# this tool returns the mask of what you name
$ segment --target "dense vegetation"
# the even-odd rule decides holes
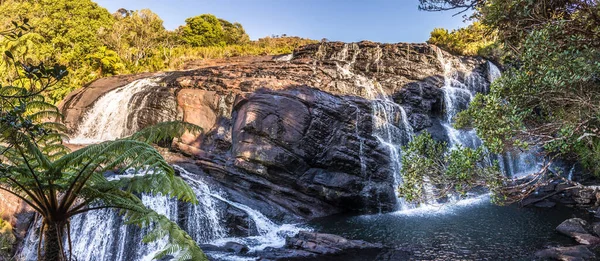
[[[444,199],[449,195],[463,195],[477,187],[487,187],[498,197],[502,197],[501,188],[503,184],[503,176],[496,164],[489,164],[486,151],[481,147],[476,149],[459,147],[449,151],[446,143],[433,140],[429,133],[425,132],[415,137],[403,150],[402,165],[402,171],[403,182],[398,189],[399,194],[406,200],[410,202],[425,203]]]
[[[3,260],[9,260],[10,258],[10,253],[12,249],[12,246],[16,239],[13,233],[13,231],[12,227],[10,223],[0,218],[0,259]]]
[[[0,6],[0,30],[12,27],[12,22],[27,18],[32,27],[31,32],[16,40],[5,39],[0,38],[0,51],[8,50],[29,63],[61,64],[71,68],[71,73],[55,88],[43,94],[53,103],[60,101],[70,92],[97,78],[110,75],[172,69],[181,69],[187,62],[199,59],[251,55],[271,55],[288,53],[297,47],[315,41],[294,37],[269,37],[254,41],[250,41],[241,24],[229,22],[209,14],[188,18],[185,25],[173,31],[166,30],[160,17],[148,9],[134,11],[121,9],[113,14],[89,0],[41,0],[37,1],[17,0],[5,0]],[[6,81],[11,81],[16,77],[9,68],[7,63],[0,63],[0,77]]]
[[[500,44],[497,40],[497,35],[495,31],[484,25],[480,22],[477,21],[467,27],[454,30],[450,32],[446,29],[440,28],[435,28],[431,33],[431,35],[427,43],[436,45],[454,54],[461,55],[475,56],[476,55],[485,57],[496,61],[501,60]]]
[[[502,76],[492,84],[490,94],[477,94],[469,109],[457,115],[456,126],[463,128],[475,128],[488,150],[493,153],[500,153],[507,150],[518,149],[543,148],[550,162],[557,158],[580,162],[588,173],[600,177],[600,89],[600,2],[593,0],[460,0],[420,0],[420,8],[427,11],[456,10],[460,12],[471,9],[475,12],[469,18],[477,21],[474,25],[450,33],[439,29],[433,30],[430,42],[456,53],[470,55],[486,55],[481,52],[491,45],[493,55],[506,69]],[[543,168],[536,176],[548,176],[547,168]]]
[[[138,196],[146,193],[170,196],[186,202],[197,203],[195,193],[181,178],[176,176],[173,169],[150,143],[181,136],[184,131],[199,132],[199,127],[177,122],[166,122],[143,130],[127,138],[91,145],[72,152],[64,145],[65,127],[57,121],[62,117],[57,108],[46,100],[42,93],[55,88],[68,74],[65,67],[60,65],[46,66],[42,63],[35,65],[28,64],[10,51],[5,51],[5,67],[14,69],[11,80],[0,84],[0,191],[13,195],[29,206],[41,217],[38,248],[38,259],[49,261],[74,260],[71,252],[70,221],[73,216],[103,209],[117,209],[127,223],[147,228],[150,232],[142,239],[145,243],[166,237],[168,245],[154,257],[159,259],[167,255],[174,255],[176,260],[206,260],[206,256],[190,236],[166,217],[146,207]],[[30,37],[25,33],[30,27],[26,18],[20,23],[16,22],[8,29],[0,32],[12,41]],[[0,222],[0,252],[11,246],[10,228],[5,222]],[[120,175],[129,170],[133,170],[144,175]]]

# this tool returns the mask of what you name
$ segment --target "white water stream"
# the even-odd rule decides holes
[[[78,127],[77,132],[69,142],[73,144],[86,144],[95,143],[107,140],[112,140],[124,137],[133,133],[138,130],[132,130],[127,127],[128,122],[135,113],[129,113],[141,109],[132,104],[132,98],[138,93],[149,88],[157,87],[159,78],[143,78],[132,82],[109,92],[99,98],[87,112]]]

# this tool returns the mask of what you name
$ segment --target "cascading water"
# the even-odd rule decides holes
[[[444,93],[444,102],[446,110],[445,115],[445,121],[443,125],[448,134],[451,148],[456,148],[457,145],[474,148],[482,145],[482,141],[477,136],[475,130],[456,130],[452,125],[454,116],[459,112],[467,108],[476,93],[485,93],[489,92],[489,85],[486,80],[491,83],[501,76],[500,70],[491,62],[487,61],[487,77],[474,73],[465,76],[464,84],[457,80],[458,74],[451,61],[445,59],[443,52],[439,49],[436,49],[438,58],[443,67],[445,83],[442,89]],[[496,157],[501,170],[506,176],[515,178],[536,172],[540,169],[543,160],[537,156],[536,149],[529,151],[510,151]]]
[[[231,241],[247,244],[253,252],[269,247],[279,247],[284,245],[286,236],[292,236],[300,231],[301,227],[291,224],[277,225],[259,212],[245,205],[231,201],[219,192],[211,190],[207,184],[200,180],[193,174],[178,166],[173,166],[189,184],[197,195],[198,205],[187,204],[181,209],[177,200],[159,195],[142,195],[141,199],[146,206],[178,222],[198,244],[209,243],[220,245]],[[105,209],[75,216],[71,221],[71,231],[73,246],[73,256],[78,261],[152,260],[155,253],[166,245],[166,238],[147,244],[140,243],[147,230],[125,225],[122,219],[115,210]],[[227,233],[223,210],[218,207],[221,202],[246,212],[257,228],[258,235],[244,238],[230,237]],[[30,229],[24,242],[24,246],[19,256],[24,260],[37,260],[38,234],[40,222],[36,222]],[[217,253],[220,259],[236,259],[227,254]],[[185,220],[178,219],[182,210],[185,214]]]
[[[406,145],[411,139],[413,135],[413,130],[408,120],[407,114],[404,108],[392,100],[386,92],[382,89],[381,85],[369,79],[362,75],[356,74],[351,71],[352,67],[356,60],[358,52],[354,49],[356,46],[345,44],[343,48],[337,56],[331,58],[338,61],[337,66],[338,71],[341,77],[354,81],[352,88],[357,88],[363,96],[371,100],[372,117],[374,129],[373,134],[378,140],[382,144],[388,149],[391,160],[391,168],[394,175],[394,187],[398,187],[402,181],[400,174],[402,153],[401,146]],[[401,200],[399,200],[396,208],[403,209],[408,208],[407,204]],[[382,51],[379,49],[375,56],[375,63],[379,60]],[[349,62],[347,60],[350,48],[352,47],[352,56]],[[362,143],[362,139],[357,132],[357,137]],[[362,156],[362,150],[360,155]]]
[[[71,220],[71,233],[73,245],[72,251],[73,257],[77,260],[94,260],[101,261],[124,260],[150,260],[154,255],[155,251],[162,249],[166,243],[165,239],[148,244],[140,244],[141,238],[145,231],[133,226],[126,226],[115,210],[104,209],[75,216]],[[173,204],[174,200],[160,196],[155,196],[143,195],[141,198],[144,204],[150,208],[172,219],[177,218],[177,205]],[[36,232],[39,230],[39,222],[36,226],[32,226],[25,240],[25,245],[21,254],[22,260],[37,260],[37,242],[39,238]],[[66,238],[64,244],[67,245]]]
[[[88,110],[78,128],[76,133],[70,142],[74,144],[88,144],[108,140],[112,140],[124,137],[131,134],[137,130],[126,127],[129,121],[133,120],[130,118],[135,117],[136,113],[130,113],[140,109],[141,105],[137,107],[132,101],[134,95],[149,88],[157,87],[159,78],[143,78],[132,82],[109,92],[102,96],[94,103],[93,107]]]
[[[292,236],[298,233],[302,228],[294,224],[288,224],[278,225],[266,217],[260,212],[240,203],[235,202],[227,198],[220,193],[210,190],[207,184],[196,179],[194,175],[183,168],[176,166],[174,167],[180,171],[181,175],[190,185],[198,195],[199,201],[203,201],[201,205],[205,206],[209,204],[215,211],[205,219],[209,222],[203,224],[201,227],[209,227],[218,226],[219,228],[213,231],[210,240],[201,241],[194,236],[200,227],[196,226],[188,227],[188,231],[192,231],[190,234],[195,240],[201,243],[209,242],[218,245],[233,241],[243,243],[249,246],[250,251],[254,251],[261,250],[267,247],[280,247],[284,245],[286,236]],[[220,201],[240,210],[245,212],[255,225],[257,229],[258,235],[247,237],[228,237],[222,225],[222,221],[216,211],[216,201]],[[204,210],[199,206],[199,211],[193,213],[200,213]],[[188,219],[196,219],[193,216]]]
[[[461,111],[467,108],[477,92],[487,92],[487,79],[477,73],[471,73],[465,76],[463,82],[458,80],[459,74],[451,60],[446,59],[442,50],[436,47],[437,57],[442,66],[444,75],[444,86],[441,88],[444,95],[444,104],[445,110],[444,121],[442,125],[445,129],[448,135],[450,148],[455,149],[458,145],[473,148],[481,146],[482,142],[477,136],[474,130],[457,130],[452,125],[454,117]],[[500,70],[496,70],[498,74]]]

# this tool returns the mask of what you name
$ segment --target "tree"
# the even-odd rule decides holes
[[[494,82],[488,95],[478,94],[472,102],[470,108],[457,116],[457,127],[475,128],[487,147],[495,153],[518,148],[541,147],[550,159],[560,158],[582,163],[588,172],[600,177],[600,168],[597,163],[600,159],[600,108],[597,102],[600,98],[600,84],[598,73],[600,66],[600,11],[599,1],[573,0],[508,0],[462,1],[425,1],[420,4],[429,4],[432,10],[441,10],[441,4],[447,8],[468,5],[475,10],[474,18],[496,32],[505,56],[503,60],[506,70],[501,78]],[[546,176],[547,168],[535,175]]]
[[[61,116],[57,108],[45,100],[41,93],[50,88],[68,74],[63,66],[46,67],[42,64],[34,66],[15,61],[13,53],[4,53],[22,76],[11,84],[0,85],[0,190],[11,194],[22,200],[42,217],[38,255],[39,260],[55,261],[60,260],[73,260],[70,251],[70,218],[76,215],[100,209],[110,208],[119,210],[128,223],[152,228],[143,240],[147,242],[166,237],[170,244],[154,258],[161,258],[167,255],[177,255],[177,260],[206,260],[206,257],[191,237],[166,217],[146,208],[136,195],[147,193],[171,196],[194,204],[197,200],[193,191],[174,171],[162,157],[149,143],[163,140],[182,135],[184,131],[199,131],[199,127],[178,122],[168,122],[144,129],[128,138],[96,144],[71,152],[63,143],[65,127],[57,121]],[[26,28],[27,20],[22,25],[15,23],[13,29],[1,32],[16,39],[22,35],[21,29]],[[120,174],[131,168],[142,174],[130,176]],[[68,246],[62,245],[65,238]]]
[[[11,21],[26,17],[30,19],[29,23],[34,26],[29,34],[25,37],[20,38],[15,41],[3,41],[4,45],[0,45],[0,50],[8,50],[13,45],[21,46],[18,53],[15,49],[10,50],[15,54],[35,64],[42,62],[49,64],[59,63],[74,69],[69,77],[62,81],[62,88],[46,94],[54,102],[61,100],[66,94],[98,77],[92,73],[93,69],[87,56],[99,51],[102,44],[99,34],[104,30],[111,28],[114,21],[109,12],[90,0],[75,1],[71,0],[41,0],[37,1],[15,0],[6,0],[0,7],[0,15],[3,19],[0,23],[0,30],[5,29],[12,26]],[[10,68],[0,67],[0,71],[9,72]],[[20,43],[28,40],[30,43]]]
[[[226,44],[231,45],[241,45],[246,44],[250,42],[249,36],[248,36],[240,23],[231,23],[223,19],[218,19],[222,27],[224,32],[224,36]]]
[[[439,28],[435,28],[431,33],[431,35],[427,43],[436,45],[454,54],[463,55],[468,55],[472,56],[477,55],[485,57],[496,61],[501,60],[502,55],[500,52],[501,46],[498,45],[496,31],[482,24],[481,22],[475,21],[474,23],[464,28],[453,30],[449,33],[447,29]]]
[[[460,9],[460,11],[456,14],[459,14],[476,8],[484,4],[486,0],[419,0],[419,10],[428,11],[446,11]]]
[[[242,26],[238,23],[233,24],[223,19],[219,19],[215,16],[211,14],[203,14],[203,15],[192,17],[185,20],[186,24],[181,30],[182,32],[182,39],[187,43],[194,47],[203,46],[224,46],[230,44],[239,44],[247,42],[249,39]]]
[[[110,30],[103,36],[105,43],[130,65],[129,67],[135,71],[139,67],[143,67],[145,59],[155,55],[155,51],[163,42],[168,35],[159,16],[148,9],[144,9],[136,11],[129,11],[124,9],[120,9],[112,15],[116,20]]]
[[[445,143],[435,141],[428,132],[424,132],[416,137],[403,149],[401,174],[403,182],[398,188],[399,194],[405,199],[410,202],[424,203],[433,200],[446,198],[450,194],[464,195],[475,187],[486,187],[494,193],[494,198],[498,203],[502,203],[503,199],[502,187],[504,179],[496,162],[490,165],[486,159],[488,155],[482,147],[476,149],[459,147],[448,151]]]
[[[94,53],[87,56],[91,61],[91,66],[99,71],[98,74],[101,75],[113,75],[124,69],[124,64],[122,63],[120,58],[116,52],[109,49],[105,46],[101,46],[98,51]]]

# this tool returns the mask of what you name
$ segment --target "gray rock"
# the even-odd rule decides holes
[[[586,247],[579,245],[581,246],[565,247],[555,247],[539,251],[535,253],[535,256],[542,259],[551,259],[569,261],[576,261],[591,260],[595,258],[595,254]]]
[[[596,222],[592,224],[592,229],[593,233],[597,236],[600,236],[600,222]]]
[[[232,252],[238,254],[244,254],[248,252],[249,250],[249,249],[246,245],[235,242],[228,242],[222,247],[228,252]]]
[[[352,261],[373,260],[408,260],[412,254],[407,250],[386,247],[380,244],[374,244],[359,240],[351,240],[335,235],[302,231],[294,237],[287,238],[284,248],[268,248],[260,252],[256,253],[260,260],[338,260]]]
[[[557,226],[556,230],[561,233],[568,236],[572,236],[576,233],[583,234],[589,234],[585,227],[589,226],[588,225],[587,221],[584,220],[579,218],[572,218],[562,222],[559,226]]]
[[[69,128],[74,129],[93,103],[105,93],[134,80],[146,77],[160,77],[160,84],[137,93],[132,101],[136,106],[127,125],[132,131],[161,121],[180,119],[200,126],[205,130],[201,135],[188,134],[173,143],[175,148],[190,158],[182,162],[196,163],[206,173],[235,193],[260,203],[271,219],[285,212],[285,218],[292,219],[321,217],[343,212],[368,213],[394,210],[396,200],[389,149],[373,135],[378,128],[374,123],[373,99],[382,94],[403,107],[408,118],[403,120],[399,108],[393,113],[393,125],[400,126],[407,120],[415,131],[436,128],[435,139],[448,140],[438,120],[443,113],[443,99],[444,69],[438,58],[441,54],[446,61],[462,65],[457,67],[458,80],[464,79],[465,75],[481,76],[477,86],[481,92],[487,89],[487,61],[481,58],[455,56],[426,44],[383,44],[364,41],[355,43],[328,42],[300,47],[290,56],[274,58],[288,62],[273,61],[272,57],[241,57],[230,63],[206,64],[188,70],[163,73],[113,77],[98,80],[68,96],[60,106]],[[396,142],[405,144],[410,140],[406,134]],[[236,233],[244,233],[243,225]],[[468,105],[466,99],[460,106]]]

